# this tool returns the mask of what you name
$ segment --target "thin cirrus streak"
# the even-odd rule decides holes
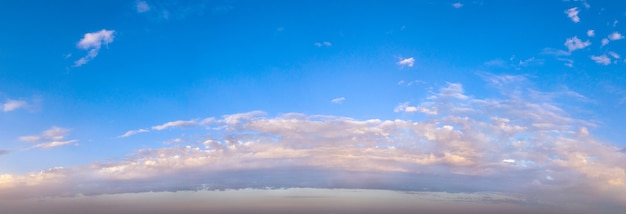
[[[514,195],[516,199],[504,203],[531,204],[562,207],[573,210],[588,209],[622,209],[626,203],[625,169],[626,155],[621,149],[595,138],[588,130],[597,124],[570,116],[553,100],[555,95],[576,93],[553,93],[549,96],[536,96],[536,91],[529,96],[503,90],[504,95],[500,98],[479,99],[465,93],[462,84],[449,83],[430,96],[421,106],[438,110],[436,114],[423,114],[428,117],[423,120],[360,120],[342,117],[293,113],[270,117],[260,111],[228,115],[195,125],[206,129],[208,137],[189,140],[190,145],[140,150],[124,161],[91,164],[77,167],[57,168],[22,175],[14,174],[0,175],[0,197],[6,199],[52,196],[65,196],[147,192],[260,188],[317,188],[380,189],[405,191],[458,192]],[[520,76],[508,78],[492,75],[483,75],[494,87],[504,87],[526,79]]]

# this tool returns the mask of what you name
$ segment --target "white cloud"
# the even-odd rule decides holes
[[[565,13],[574,23],[578,23],[580,20],[579,16],[578,15],[579,12],[577,7],[573,7],[565,11]]]
[[[437,109],[436,107],[432,107],[432,103],[425,103],[419,106],[410,106],[409,102],[401,103],[394,108],[394,112],[405,112],[410,113],[419,112],[430,115],[437,115]]]
[[[332,45],[333,44],[327,41],[323,41],[325,42],[315,42],[314,45],[318,47],[323,47],[323,46],[327,47],[331,47]]]
[[[21,108],[25,108],[28,104],[26,101],[20,100],[16,100],[9,99],[7,102],[2,105],[2,109],[4,112],[8,112],[16,110]]]
[[[609,39],[605,38],[604,37],[601,41],[601,47],[606,46],[608,43],[609,45]]]
[[[77,140],[70,140],[66,141],[55,141],[44,143],[38,144],[32,147],[34,148],[38,148],[47,149],[55,147],[63,146],[71,144],[77,142]]]
[[[39,142],[41,143],[30,148],[42,148],[46,149],[55,147],[62,146],[77,142],[77,140],[64,140],[71,131],[70,129],[62,128],[56,126],[44,131],[39,135],[27,136],[23,136],[19,137],[19,141],[30,142]]]
[[[566,42],[563,44],[568,48],[569,52],[571,52],[580,49],[582,49],[592,44],[591,43],[589,40],[588,40],[584,42],[575,36],[574,37],[566,39]]]
[[[131,136],[136,134],[141,133],[149,132],[149,130],[145,129],[138,129],[136,130],[131,130],[126,132],[122,135],[118,136],[119,138],[123,138]]]
[[[613,40],[620,40],[624,38],[625,37],[618,32],[615,32],[611,33],[608,37],[608,39]]]
[[[404,66],[413,67],[415,60],[413,57],[408,57],[410,58],[400,58],[400,60],[396,63],[399,65]]]
[[[151,8],[149,4],[145,1],[138,1],[136,4],[136,9],[138,13],[142,13],[150,11]]]
[[[78,67],[83,65],[93,59],[98,55],[99,51],[103,45],[107,45],[113,42],[115,30],[110,30],[102,29],[102,30],[95,32],[90,33],[86,33],[82,39],[77,43],[77,47],[84,50],[88,50],[87,55],[74,62],[74,67]]]
[[[178,127],[189,127],[193,126],[198,125],[198,122],[195,120],[186,120],[188,121],[181,120],[177,120],[179,121],[174,121],[165,123],[161,125],[153,126],[152,129],[155,130],[164,130],[169,128]]]
[[[342,104],[345,100],[345,98],[343,97],[337,97],[339,98],[335,98],[331,100],[331,103],[338,104]]]
[[[458,9],[459,8],[463,7],[463,4],[459,2],[455,2],[457,3],[453,3],[451,6]]]
[[[418,110],[418,108],[413,106],[407,106],[404,110],[404,111],[409,113],[413,112],[417,112]]]
[[[604,55],[596,56],[592,55],[591,58],[594,61],[599,64],[605,65],[609,65],[611,62],[611,60],[607,55],[603,54]]]
[[[616,59],[619,59],[620,57],[620,55],[615,52],[611,51],[609,51],[608,54],[612,57]]]
[[[587,31],[587,36],[590,37],[594,37],[595,35],[595,31],[591,29]]]

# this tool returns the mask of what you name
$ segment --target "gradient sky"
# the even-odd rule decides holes
[[[626,53],[626,5],[615,1],[556,0],[552,1],[243,1],[232,0],[216,1],[115,0],[105,1],[27,1],[0,1],[0,205],[15,213],[50,211],[61,213],[135,200],[135,205],[121,206],[117,213],[189,212],[251,213],[263,210],[268,213],[373,212],[371,206],[398,213],[472,211],[477,213],[522,212],[556,213],[573,212],[618,213],[626,208],[626,60],[620,56]],[[185,206],[230,197],[230,202]],[[319,203],[335,208],[323,209],[309,205]],[[308,207],[290,202],[295,197]],[[164,202],[157,206],[152,201],[155,197]]]

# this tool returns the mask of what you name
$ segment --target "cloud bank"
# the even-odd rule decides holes
[[[575,211],[597,209],[611,212],[626,208],[626,173],[625,169],[626,155],[621,149],[594,138],[592,129],[597,124],[570,116],[554,99],[574,93],[556,93],[514,89],[528,80],[522,76],[500,76],[484,74],[486,82],[502,92],[502,98],[479,98],[466,94],[462,84],[450,83],[434,92],[422,103],[402,106],[403,111],[419,113],[419,108],[436,109],[436,114],[424,113],[421,120],[396,119],[392,120],[369,119],[365,120],[334,116],[291,113],[271,117],[260,111],[228,115],[199,122],[177,121],[161,125],[158,129],[188,125],[205,130],[207,135],[187,140],[188,144],[165,148],[140,150],[123,160],[65,168],[56,168],[25,174],[0,174],[0,199],[54,196],[94,195],[112,193],[260,188],[335,188],[382,189],[404,191],[421,191],[499,194],[514,196],[519,199],[508,203],[537,204],[562,208]],[[63,138],[68,131],[61,129],[51,129],[38,136],[23,137],[24,141]]]

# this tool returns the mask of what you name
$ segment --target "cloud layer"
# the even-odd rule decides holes
[[[0,175],[0,198],[21,198],[25,197],[158,191],[175,191],[204,189],[275,188],[297,187],[387,189],[407,191],[480,192],[494,192],[521,196],[521,203],[535,203],[579,209],[598,202],[611,208],[622,208],[626,201],[626,173],[624,167],[626,156],[620,149],[597,140],[588,129],[595,127],[594,123],[571,117],[552,100],[559,96],[570,96],[576,92],[560,93],[529,91],[525,93],[507,92],[511,85],[526,81],[523,76],[498,76],[485,74],[484,78],[494,87],[504,92],[503,98],[478,99],[466,94],[461,84],[451,83],[431,95],[426,102],[400,108],[405,112],[425,113],[427,119],[417,121],[407,120],[359,120],[342,117],[291,113],[269,118],[263,111],[226,115],[219,119],[176,121],[153,127],[158,130],[181,126],[204,128],[207,134],[203,137],[188,140],[189,144],[166,148],[140,150],[123,161],[100,163],[68,168],[55,168],[23,175],[11,174]],[[27,136],[20,139],[25,141],[62,140],[68,131],[59,127],[44,132],[41,136]],[[418,109],[436,109],[436,114]]]

